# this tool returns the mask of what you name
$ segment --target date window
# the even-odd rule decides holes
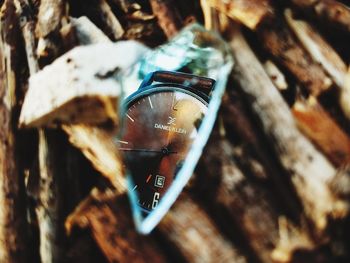
[[[164,186],[165,181],[165,177],[164,176],[156,175],[155,184],[156,187],[163,188]]]

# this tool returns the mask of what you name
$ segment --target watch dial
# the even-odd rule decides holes
[[[155,88],[152,92],[147,95],[140,95],[130,102],[125,113],[119,145],[119,149],[123,154],[127,167],[132,176],[135,185],[133,190],[137,192],[139,205],[146,211],[150,211],[155,208],[175,178],[183,163],[197,134],[198,129],[203,118],[207,111],[206,103],[201,99],[195,95],[184,90],[173,88]]]

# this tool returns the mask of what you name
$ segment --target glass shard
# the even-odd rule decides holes
[[[122,114],[122,123],[118,143],[119,150],[123,154],[126,167],[128,171],[128,191],[137,230],[141,233],[147,234],[155,227],[170,208],[190,178],[199,159],[213,127],[225,88],[227,80],[233,65],[233,61],[228,44],[215,33],[204,29],[201,25],[194,24],[185,28],[173,39],[167,43],[153,50],[148,51],[139,62],[120,80],[128,97],[124,100]],[[141,83],[140,89],[136,90]]]

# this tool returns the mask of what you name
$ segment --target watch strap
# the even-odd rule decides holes
[[[208,78],[190,74],[178,72],[164,71],[155,71],[147,76],[141,85],[142,88],[150,85],[154,82],[157,82],[173,84],[178,84],[195,89],[209,96],[212,90],[215,83],[215,80]]]

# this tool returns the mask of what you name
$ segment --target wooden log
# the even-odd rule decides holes
[[[28,227],[26,219],[26,211],[24,181],[24,175],[18,161],[18,143],[16,139],[18,134],[16,127],[18,105],[19,85],[18,80],[21,73],[19,65],[20,59],[19,55],[21,49],[19,27],[17,22],[16,11],[12,1],[5,1],[1,7],[0,18],[0,96],[1,100],[0,107],[0,196],[0,253],[1,261],[10,263],[21,262],[27,262],[29,254],[28,248]]]
[[[39,168],[39,175],[38,198],[39,202],[36,207],[36,212],[39,228],[40,250],[40,257],[42,262],[58,262],[67,260],[67,237],[64,232],[64,227],[63,222],[67,214],[65,209],[76,202],[75,198],[67,199],[62,198],[65,194],[75,186],[73,177],[69,178],[67,171],[72,168],[69,164],[69,160],[61,157],[68,155],[68,142],[61,131],[50,131],[41,129],[39,132],[39,152],[38,156]],[[58,54],[62,53],[62,48],[63,44],[56,39],[60,39],[60,28],[66,23],[67,19],[63,1],[55,1],[51,7],[50,1],[41,1],[40,4],[39,14],[42,20],[37,23],[36,32],[39,39],[37,53],[39,57],[45,58],[46,62],[53,60]],[[25,39],[28,54],[35,49],[35,44],[29,39]],[[35,58],[27,55],[30,64],[36,64]],[[65,166],[67,170],[61,170]],[[54,18],[52,12],[56,13]]]
[[[109,43],[111,42],[109,38],[85,16],[77,18],[75,18],[71,17],[70,19],[71,23],[75,29],[76,31],[77,37],[80,45],[84,45],[100,43]]]
[[[159,25],[162,29],[166,36],[169,38],[173,37],[180,29],[183,25],[183,24],[177,11],[172,4],[173,1],[169,1],[150,0],[150,4],[152,8],[153,14],[157,17]]]
[[[248,262],[246,257],[238,251],[236,247],[228,240],[222,236],[218,229],[205,211],[187,195],[184,192],[171,209],[160,223],[157,229],[164,238],[179,250],[184,259],[188,262],[240,262],[238,263]]]
[[[279,221],[282,216],[277,204],[274,200],[276,198],[269,189],[256,182],[256,179],[265,180],[269,177],[262,165],[257,169],[256,163],[250,165],[250,171],[246,170],[244,175],[235,162],[246,163],[253,160],[252,156],[243,152],[242,146],[234,146],[228,142],[225,138],[214,134],[206,147],[206,154],[202,157],[199,165],[200,170],[204,172],[197,181],[198,187],[207,200],[214,204],[211,209],[217,209],[218,215],[230,215],[227,224],[233,223],[238,226],[239,230],[260,262],[271,262],[275,260],[279,262],[282,258],[292,258],[294,253],[299,249],[313,249],[315,246],[305,229],[298,229],[295,232],[287,231],[290,239],[282,246],[281,241],[283,237],[279,231]],[[286,224],[293,226],[292,222],[285,218]],[[300,242],[291,242],[291,240],[298,241]]]
[[[68,134],[70,142],[76,147],[82,151],[85,156],[102,175],[106,177],[117,190],[118,192],[122,193],[126,191],[126,184],[124,176],[124,169],[122,161],[118,151],[118,148],[116,142],[116,129],[102,129],[97,127],[82,125],[63,125],[62,128]]]
[[[332,84],[331,79],[327,76],[322,68],[318,63],[314,62],[311,58],[295,39],[291,31],[287,27],[284,20],[275,17],[274,19],[262,25],[258,31],[258,35],[262,42],[265,49],[273,56],[275,61],[284,66],[295,78],[303,86],[313,95],[316,96],[329,89]]]
[[[39,133],[39,161],[40,159],[39,168],[40,176],[38,196],[40,204],[36,209],[40,230],[40,253],[42,262],[62,262],[67,260],[67,242],[63,223],[67,214],[63,212],[68,210],[65,195],[67,194],[70,187],[67,177],[67,145],[62,138],[62,133],[59,131],[40,130]],[[70,195],[70,203],[75,198]]]
[[[61,53],[62,43],[59,41],[53,39],[57,38],[60,39],[59,31],[61,27],[67,23],[65,0],[44,0],[40,1],[40,5],[39,9],[38,20],[36,25],[35,34],[38,39],[38,43],[36,52],[38,57],[44,59],[44,63],[48,63],[51,61]]]
[[[305,135],[313,141],[332,162],[336,167],[340,167],[350,163],[350,139],[348,136],[337,124],[314,98],[310,97],[307,101],[297,101],[294,105],[292,111],[298,126]]]
[[[209,0],[209,5],[217,9],[221,12],[234,19],[240,22],[249,28],[253,30],[257,29],[258,26],[267,18],[272,15],[273,11],[270,5],[270,0],[264,0],[260,1],[256,0],[249,0],[245,1],[237,0],[227,2],[223,1],[215,0]]]
[[[91,193],[75,210],[68,218],[66,222],[66,228],[68,232],[72,232],[74,228],[78,227],[82,229],[90,229],[92,236],[109,262],[149,262],[150,258],[151,260],[158,263],[167,261],[164,255],[152,237],[145,237],[137,234],[134,230],[133,221],[131,216],[131,212],[128,207],[127,196],[116,194],[111,190],[107,190],[103,192],[95,188]]]
[[[284,13],[288,24],[297,37],[314,61],[322,65],[322,66],[338,87],[342,88],[344,85],[344,79],[346,72],[347,67],[344,62],[337,53],[311,25],[304,21],[293,18],[292,10],[286,9]]]
[[[29,81],[29,89],[24,101],[20,118],[20,125],[23,127],[47,127],[56,125],[60,123],[72,123],[99,124],[109,122],[116,123],[118,119],[117,109],[118,99],[121,93],[121,89],[120,84],[115,77],[118,73],[122,65],[129,63],[121,62],[119,59],[125,50],[132,49],[132,45],[124,44],[109,44],[105,43],[86,47],[77,47],[55,60],[51,65],[47,66],[41,71],[31,77]],[[133,58],[138,54],[133,54]]]
[[[236,29],[233,33],[230,42],[236,62],[236,66],[234,72],[234,77],[252,104],[252,109],[258,117],[264,131],[272,145],[281,164],[289,174],[292,183],[303,205],[305,213],[314,225],[316,233],[321,234],[327,225],[329,216],[336,216],[344,214],[344,207],[343,202],[334,198],[331,194],[328,183],[335,177],[335,169],[324,156],[317,151],[314,147],[298,130],[292,116],[291,112],[281,96],[268,77],[260,63],[248,45],[240,31]]]
[[[295,196],[294,190],[291,189],[291,185],[286,178],[285,170],[277,164],[276,157],[272,154],[267,142],[264,138],[260,126],[254,121],[255,119],[245,102],[243,94],[237,88],[237,83],[228,85],[228,96],[225,96],[222,103],[222,113],[225,130],[225,137],[230,140],[239,145],[238,151],[234,151],[234,155],[240,167],[244,170],[250,171],[251,175],[261,182],[271,182],[274,186],[274,194],[280,196],[279,200],[280,206],[284,207],[286,212],[293,218],[300,218],[300,213],[301,207]]]
[[[124,30],[121,25],[119,21],[112,11],[110,6],[109,5],[106,0],[99,0],[99,5],[98,5],[100,9],[98,13],[100,14],[102,20],[106,27],[113,37],[113,40],[116,40],[121,39],[124,34]]]
[[[291,0],[291,2],[300,8],[309,12],[313,16],[318,16],[319,21],[331,26],[333,28],[350,34],[350,11],[349,7],[338,1],[332,0],[322,0],[318,1],[314,0]]]

